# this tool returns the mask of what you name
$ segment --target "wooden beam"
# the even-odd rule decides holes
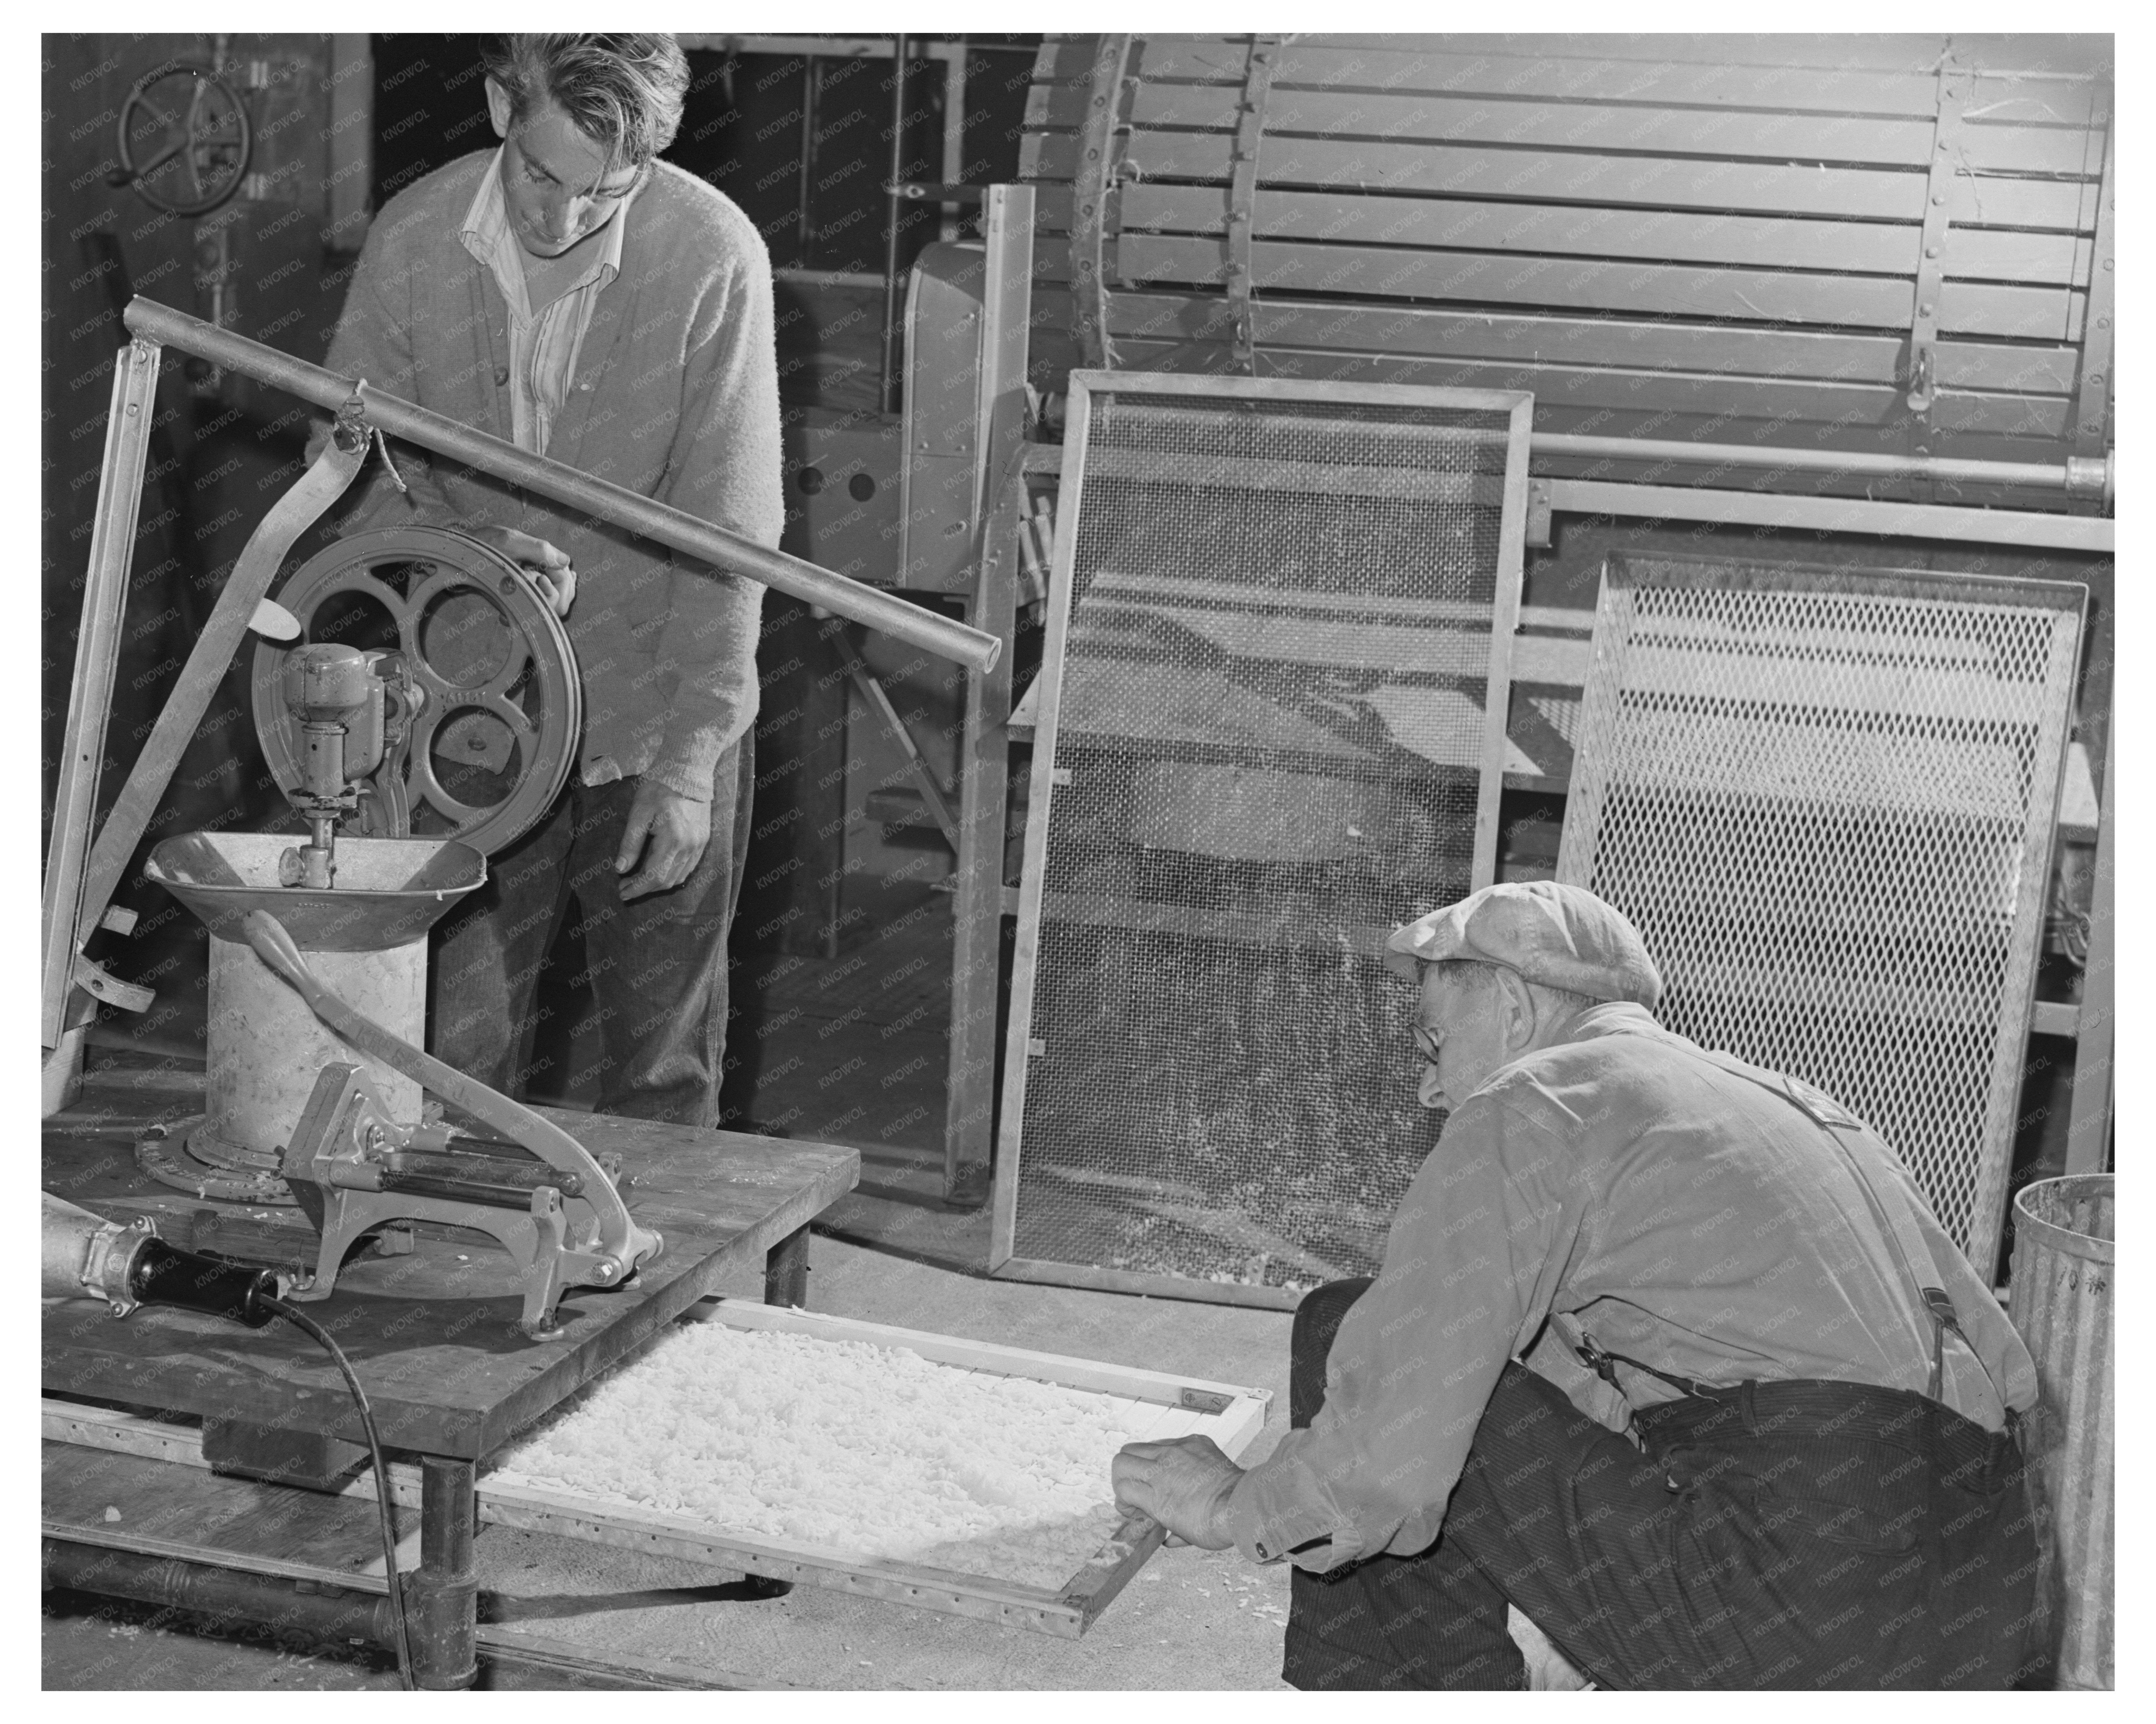
[[[2111,520],[1937,505],[1920,505],[1722,490],[1705,487],[1661,486],[1556,479],[1547,480],[1553,510],[1572,514],[1754,525],[1797,531],[1823,531],[2087,552],[2109,556],[2114,551],[2114,522]]]
[[[2084,973],[2065,1171],[2068,1175],[2104,1172],[2114,1126],[2116,972],[2115,940],[2115,787],[2118,767],[2115,757],[2106,761],[2093,879],[2087,962]]]
[[[1261,192],[1275,186],[1360,192],[1514,197],[1586,204],[1722,210],[1742,215],[1806,216],[1909,222],[1922,218],[1926,177],[1912,169],[1807,166],[1665,156],[1584,155],[1562,151],[1453,146],[1438,140],[1373,141],[1312,137],[1268,138]],[[2077,182],[1958,175],[1947,208],[1953,223],[2072,233],[2091,232],[2093,211]],[[1126,160],[1146,177],[1227,183],[1230,169],[1230,141],[1227,134],[1160,131],[1132,133]],[[1070,181],[1082,156],[1074,136],[1035,131],[1021,156],[1022,177]]]

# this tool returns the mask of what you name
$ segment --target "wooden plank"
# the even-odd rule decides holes
[[[1255,237],[1663,261],[1915,276],[1922,230],[1915,225],[1766,216],[1739,218],[1685,211],[1525,204],[1450,198],[1344,198],[1332,193],[1269,189],[1255,206]],[[2089,280],[2092,241],[2085,236],[1964,227],[1950,231],[1947,277],[2077,287]],[[1226,201],[1219,187],[1137,183],[1123,188],[1122,232],[1182,233],[1225,239]],[[1043,235],[1067,233],[1070,193],[1060,186],[1042,187],[1040,230]]]
[[[1764,217],[1741,220],[1693,212],[1548,206],[1452,198],[1347,198],[1327,192],[1268,189],[1255,205],[1255,238],[1615,258],[1774,268],[1832,268],[1852,274],[1915,275],[1921,229],[1912,225]],[[1225,199],[1218,187],[1137,183],[1124,188],[1122,231],[1225,235]],[[1040,232],[1067,232],[1069,194],[1064,187],[1042,188]],[[2025,237],[2071,249],[2070,237]]]
[[[1306,493],[1496,507],[1502,500],[1502,480],[1495,475],[1432,472],[1417,468],[1197,454],[1169,455],[1150,450],[1101,448],[1089,452],[1088,468],[1092,476],[1168,485]]]
[[[1432,623],[1489,623],[1492,607],[1466,601],[1424,599],[1403,596],[1331,594],[1302,589],[1183,577],[1136,575],[1104,567],[1095,575],[1088,593],[1116,594],[1200,604],[1217,602],[1238,606],[1260,604],[1269,609],[1351,613],[1362,618],[1410,619]],[[1591,630],[1592,612],[1532,605],[1522,608],[1522,626],[1563,629],[1584,635]]]
[[[1689,267],[1643,262],[1609,262],[1459,251],[1421,252],[1409,249],[1260,240],[1252,248],[1253,279],[1261,290],[1337,293],[1366,299],[1389,297],[1656,315],[1735,323],[1795,323],[1892,330],[1907,327],[1913,310],[1913,282],[1887,277]],[[2059,342],[2079,339],[2082,295],[2062,289],[1949,280],[1940,295],[1940,324],[1950,332]],[[1213,285],[1224,281],[1226,259],[1219,242],[1203,238],[1125,233],[1119,250],[1121,272],[1130,283]],[[1067,253],[1045,245],[1036,264],[1036,280],[1061,285],[1067,280]]]
[[[1339,194],[1382,192],[1516,197],[1524,200],[1916,222],[1923,212],[1927,177],[1915,171],[1794,166],[1665,156],[1580,156],[1561,151],[1400,142],[1360,142],[1290,136],[1267,139],[1260,163],[1260,188],[1312,187]],[[2075,182],[1957,175],[1948,207],[1953,223],[2076,232],[2092,232],[2096,203],[2091,190]],[[1227,182],[1230,169],[1229,140],[1223,134],[1158,132],[1134,134],[1127,158],[1140,177]],[[1028,178],[1070,181],[1077,159],[1075,140],[1060,133],[1034,134]]]
[[[1655,486],[1558,479],[1548,481],[1553,509],[1566,512],[1636,518],[1709,521],[1803,530],[1858,531],[1897,536],[2083,551],[2107,555],[2114,552],[2114,522],[2105,519],[1962,507],[1772,495],[1717,490],[1701,486]]]
[[[673,1557],[1042,1631],[1064,1638],[1076,1638],[1083,1629],[1078,1613],[1063,1603],[1058,1592],[826,1547],[765,1542],[528,1486],[497,1485],[482,1490],[482,1516],[494,1523],[656,1555]]]
[[[1748,382],[1740,393],[1695,374],[1645,376],[1636,391],[1622,387],[1626,374],[1403,360],[1382,352],[1335,353],[1264,350],[1260,363],[1290,374],[1387,382],[1494,380],[1537,392],[1537,434],[1573,433],[1727,444],[1753,439],[1766,444],[1876,453],[1878,429],[1892,424],[1897,392],[1878,390],[1871,399],[1845,398],[1840,412],[1814,419],[1820,403],[1785,403],[1757,418],[1732,411],[1774,384]],[[1914,491],[1912,480],[1748,467],[1676,467],[1660,459],[1537,455],[1537,475],[1654,485],[1689,480],[1731,490],[1835,498],[1908,500]],[[1971,459],[2057,466],[2060,448],[2042,429],[2063,408],[1977,393],[1952,392],[1938,410],[1954,423],[1950,440],[1934,447],[1939,454]],[[1229,368],[1232,350],[1219,343],[1118,340],[1119,351],[1143,345],[1142,364],[1218,373]],[[1947,490],[1948,500],[2017,511],[2057,510],[2062,499],[2056,487],[1960,484]],[[1059,387],[1071,358],[1044,312],[1036,331],[1035,382],[1045,390]]]
[[[2068,1123],[2066,1172],[2071,1175],[2104,1172],[2115,1131],[2116,974],[2115,788],[2118,767],[2115,757],[2105,762],[2094,867],[2087,964],[2082,983],[2083,1003],[2076,1025],[2078,1037]]]
[[[1035,1378],[1068,1387],[1169,1405],[1178,1404],[1184,1389],[1268,1401],[1269,1392],[1183,1376],[915,1331],[826,1314],[729,1299],[712,1299],[690,1313],[694,1321],[717,1321],[743,1331],[780,1331],[834,1341],[859,1341],[881,1347],[907,1348],[933,1362]]]
[[[2076,1039],[2078,1034],[2081,1007],[2070,1002],[2038,1001],[2032,1007],[2030,1033]]]
[[[386,1591],[377,1510],[367,1501],[216,1475],[201,1464],[192,1465],[47,1439],[41,1446],[41,1516],[45,1534],[73,1541],[378,1593]],[[405,1573],[418,1567],[418,1522],[409,1516],[399,1530],[398,1569]]]
[[[1687,412],[1721,429],[1714,442],[1743,441],[1749,423],[1837,427],[1845,434],[1898,423],[1903,397],[1897,389],[1757,376],[1743,379],[1743,413],[1731,410],[1732,378],[1666,372],[1397,356],[1383,353],[1267,348],[1262,360],[1270,374],[1311,379],[1524,389],[1536,395],[1541,430],[1564,430],[1557,416],[1624,410],[1664,428],[1647,434],[1666,438],[1686,437],[1670,415]],[[2023,398],[1943,389],[1935,401],[1933,423],[1952,432],[1982,430],[2027,440],[2031,446],[2003,459],[2031,461],[2056,459],[2056,450],[2043,446],[2062,433],[2070,405],[2062,397]],[[1132,367],[1194,371],[1221,349],[1218,344],[1155,341],[1119,337],[1117,351]],[[1622,434],[1605,414],[1594,427],[1607,434]],[[1876,449],[1876,440],[1845,436],[1849,446]],[[1784,428],[1776,441],[1794,440]]]
[[[1779,328],[1724,329],[1620,318],[1571,318],[1527,311],[1502,312],[1407,305],[1367,306],[1281,298],[1255,307],[1260,346],[1421,356],[1666,370],[1892,385],[1898,382],[1902,337]],[[1943,341],[1938,350],[1941,385],[1961,390],[2068,396],[2076,371],[2072,350]],[[1118,293],[1110,297],[1111,327],[1117,337],[1160,341],[1171,336],[1227,342],[1232,315],[1222,297],[1155,291]],[[1045,316],[1060,316],[1062,290],[1044,287],[1038,300]]]
[[[1334,292],[1358,298],[1394,297],[1663,314],[1697,318],[1893,327],[1908,321],[1912,285],[1893,278],[1702,269],[1644,262],[1609,262],[1462,251],[1440,251],[1261,240],[1253,243],[1253,277],[1260,290],[1283,292]],[[1213,285],[1224,279],[1219,244],[1207,239],[1125,233],[1118,254],[1122,276],[1134,286],[1161,282]],[[1060,284],[1066,263],[1051,246],[1043,249],[1035,279]]]
[[[1507,773],[1516,767],[1533,767],[1509,740],[1512,664],[1522,596],[1533,408],[1532,395],[1522,394],[1512,408],[1505,471],[1505,490],[1494,573],[1494,606],[1482,705],[1482,736],[1471,885],[1476,890],[1496,883],[1498,862],[1500,808]],[[1443,727],[1429,722],[1435,691],[1393,688],[1375,690],[1370,699],[1397,743],[1435,757]]]
[[[1871,70],[1845,64],[1768,64],[1730,36],[1705,37],[1706,62],[1681,59],[1677,38],[1650,35],[1599,54],[1584,51],[1586,38],[1571,36],[1510,38],[1468,35],[1420,38],[1401,37],[1385,48],[1350,48],[1323,35],[1292,40],[1282,52],[1276,85],[1381,89],[1411,95],[1491,94],[1520,97],[1598,96],[1631,101],[1818,112],[1928,116],[1936,105],[1936,76],[1928,69]],[[1142,68],[1147,79],[1227,79],[1218,54],[1188,38],[1147,38]],[[2018,117],[2081,124],[2090,114],[2089,79],[2051,77],[2041,80],[2041,97],[2026,96],[2030,106],[2003,109]],[[2009,100],[2010,93],[2037,83],[2008,69],[1981,68],[1978,87],[1989,102]],[[1946,38],[1934,38],[1933,58],[1947,46]],[[1044,51],[1051,73],[1060,66]],[[1615,58],[1628,47],[1639,57]]]
[[[1348,89],[1276,80],[1264,111],[1266,145],[1287,134],[1555,147],[1902,167],[1928,163],[1934,127],[1928,118],[1778,112],[1753,109],[1680,107],[1602,100],[1587,95],[1558,101]],[[1166,127],[1232,131],[1239,112],[1239,92],[1223,85],[1177,85],[1147,80],[1137,94],[1131,121],[1139,131]],[[1071,125],[1075,108],[1067,96],[1050,105],[1050,123]],[[2073,153],[2061,163],[2043,156],[2043,172],[2079,171],[2078,132]]]
[[[554,1691],[563,1687],[660,1691],[785,1691],[805,1686],[658,1658],[643,1651],[633,1655],[634,1663],[619,1663],[593,1656],[591,1649],[582,1643],[499,1625],[481,1624],[474,1633],[476,1653],[491,1680],[483,1678],[481,1686],[492,1689],[518,1686],[501,1681],[501,1671],[529,1670],[549,1679],[533,1686]]]
[[[202,1432],[198,1426],[172,1424],[141,1415],[86,1403],[46,1398],[41,1403],[42,1435],[48,1443],[61,1443],[207,1470],[211,1465],[203,1455]],[[392,1498],[400,1507],[418,1508],[421,1500],[421,1470],[417,1465],[392,1460],[390,1465]],[[346,1496],[362,1496],[371,1501],[376,1493],[371,1466],[331,1493],[314,1493]]]
[[[1557,102],[1303,85],[1275,80],[1264,109],[1266,142],[1297,132],[1326,137],[1553,147],[1573,150],[1901,167],[1926,166],[1933,151],[1935,126],[1932,117],[1787,112],[1757,108],[1708,108],[1607,100],[1599,90]],[[1970,126],[1961,159],[1965,172],[2069,175],[2089,172],[2090,127],[2010,122]],[[1137,90],[1131,121],[1138,131],[1167,128],[1233,132],[1240,110],[1241,91],[1231,86],[1178,85],[1148,79]],[[1056,93],[1045,105],[1048,125],[1074,126],[1082,110],[1074,91]]]
[[[1836,113],[1928,116],[1936,107],[1936,64],[1949,51],[1963,62],[1980,53],[1990,63],[1975,66],[1976,105],[2012,119],[2081,125],[2107,111],[2112,69],[2108,38],[2016,35],[1984,40],[1964,34],[1894,38],[1848,34],[1811,37],[1649,33],[1630,37],[1472,34],[1356,36],[1325,33],[1291,38],[1281,52],[1276,81],[1288,85],[1378,90],[1409,94],[1488,94],[1516,97],[1589,97],[1671,104]],[[1229,83],[1240,81],[1239,39],[1165,34],[1142,38],[1140,69],[1147,80]],[[1088,67],[1086,37],[1047,37],[1037,54],[1034,75],[1037,88],[1081,81]]]
[[[993,1265],[988,1273],[994,1278],[1034,1284],[1086,1288],[1190,1301],[1292,1311],[1304,1296],[1301,1290],[1281,1287],[1193,1280],[1186,1277],[1112,1269],[1011,1255]]]

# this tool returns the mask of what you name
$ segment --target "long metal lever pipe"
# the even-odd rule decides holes
[[[998,639],[909,603],[902,598],[760,544],[557,461],[535,454],[400,398],[139,296],[126,307],[126,325],[136,336],[180,349],[334,413],[357,396],[370,425],[635,533],[722,571],[753,579],[979,673],[992,668],[1002,650]]]

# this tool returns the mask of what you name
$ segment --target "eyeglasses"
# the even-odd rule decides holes
[[[1424,1060],[1431,1064],[1435,1064],[1438,1057],[1440,1044],[1425,1025],[1417,1020],[1412,1026],[1413,1035],[1417,1049]]]

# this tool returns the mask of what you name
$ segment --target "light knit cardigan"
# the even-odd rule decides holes
[[[620,274],[599,295],[546,454],[767,546],[778,543],[783,511],[771,270],[761,236],[737,207],[704,182],[663,162],[628,208]],[[396,443],[393,454],[412,494],[402,495],[376,463],[346,522],[346,531],[421,524],[508,526],[547,541],[569,554],[579,582],[567,625],[581,671],[586,712],[578,765],[588,782],[644,774],[688,798],[710,799],[717,760],[753,721],[758,694],[754,659],[763,588],[510,486],[455,461]],[[507,307],[490,270],[465,249],[458,232],[493,151],[461,157],[395,196],[373,222],[326,362],[331,368],[508,441],[511,435]]]

